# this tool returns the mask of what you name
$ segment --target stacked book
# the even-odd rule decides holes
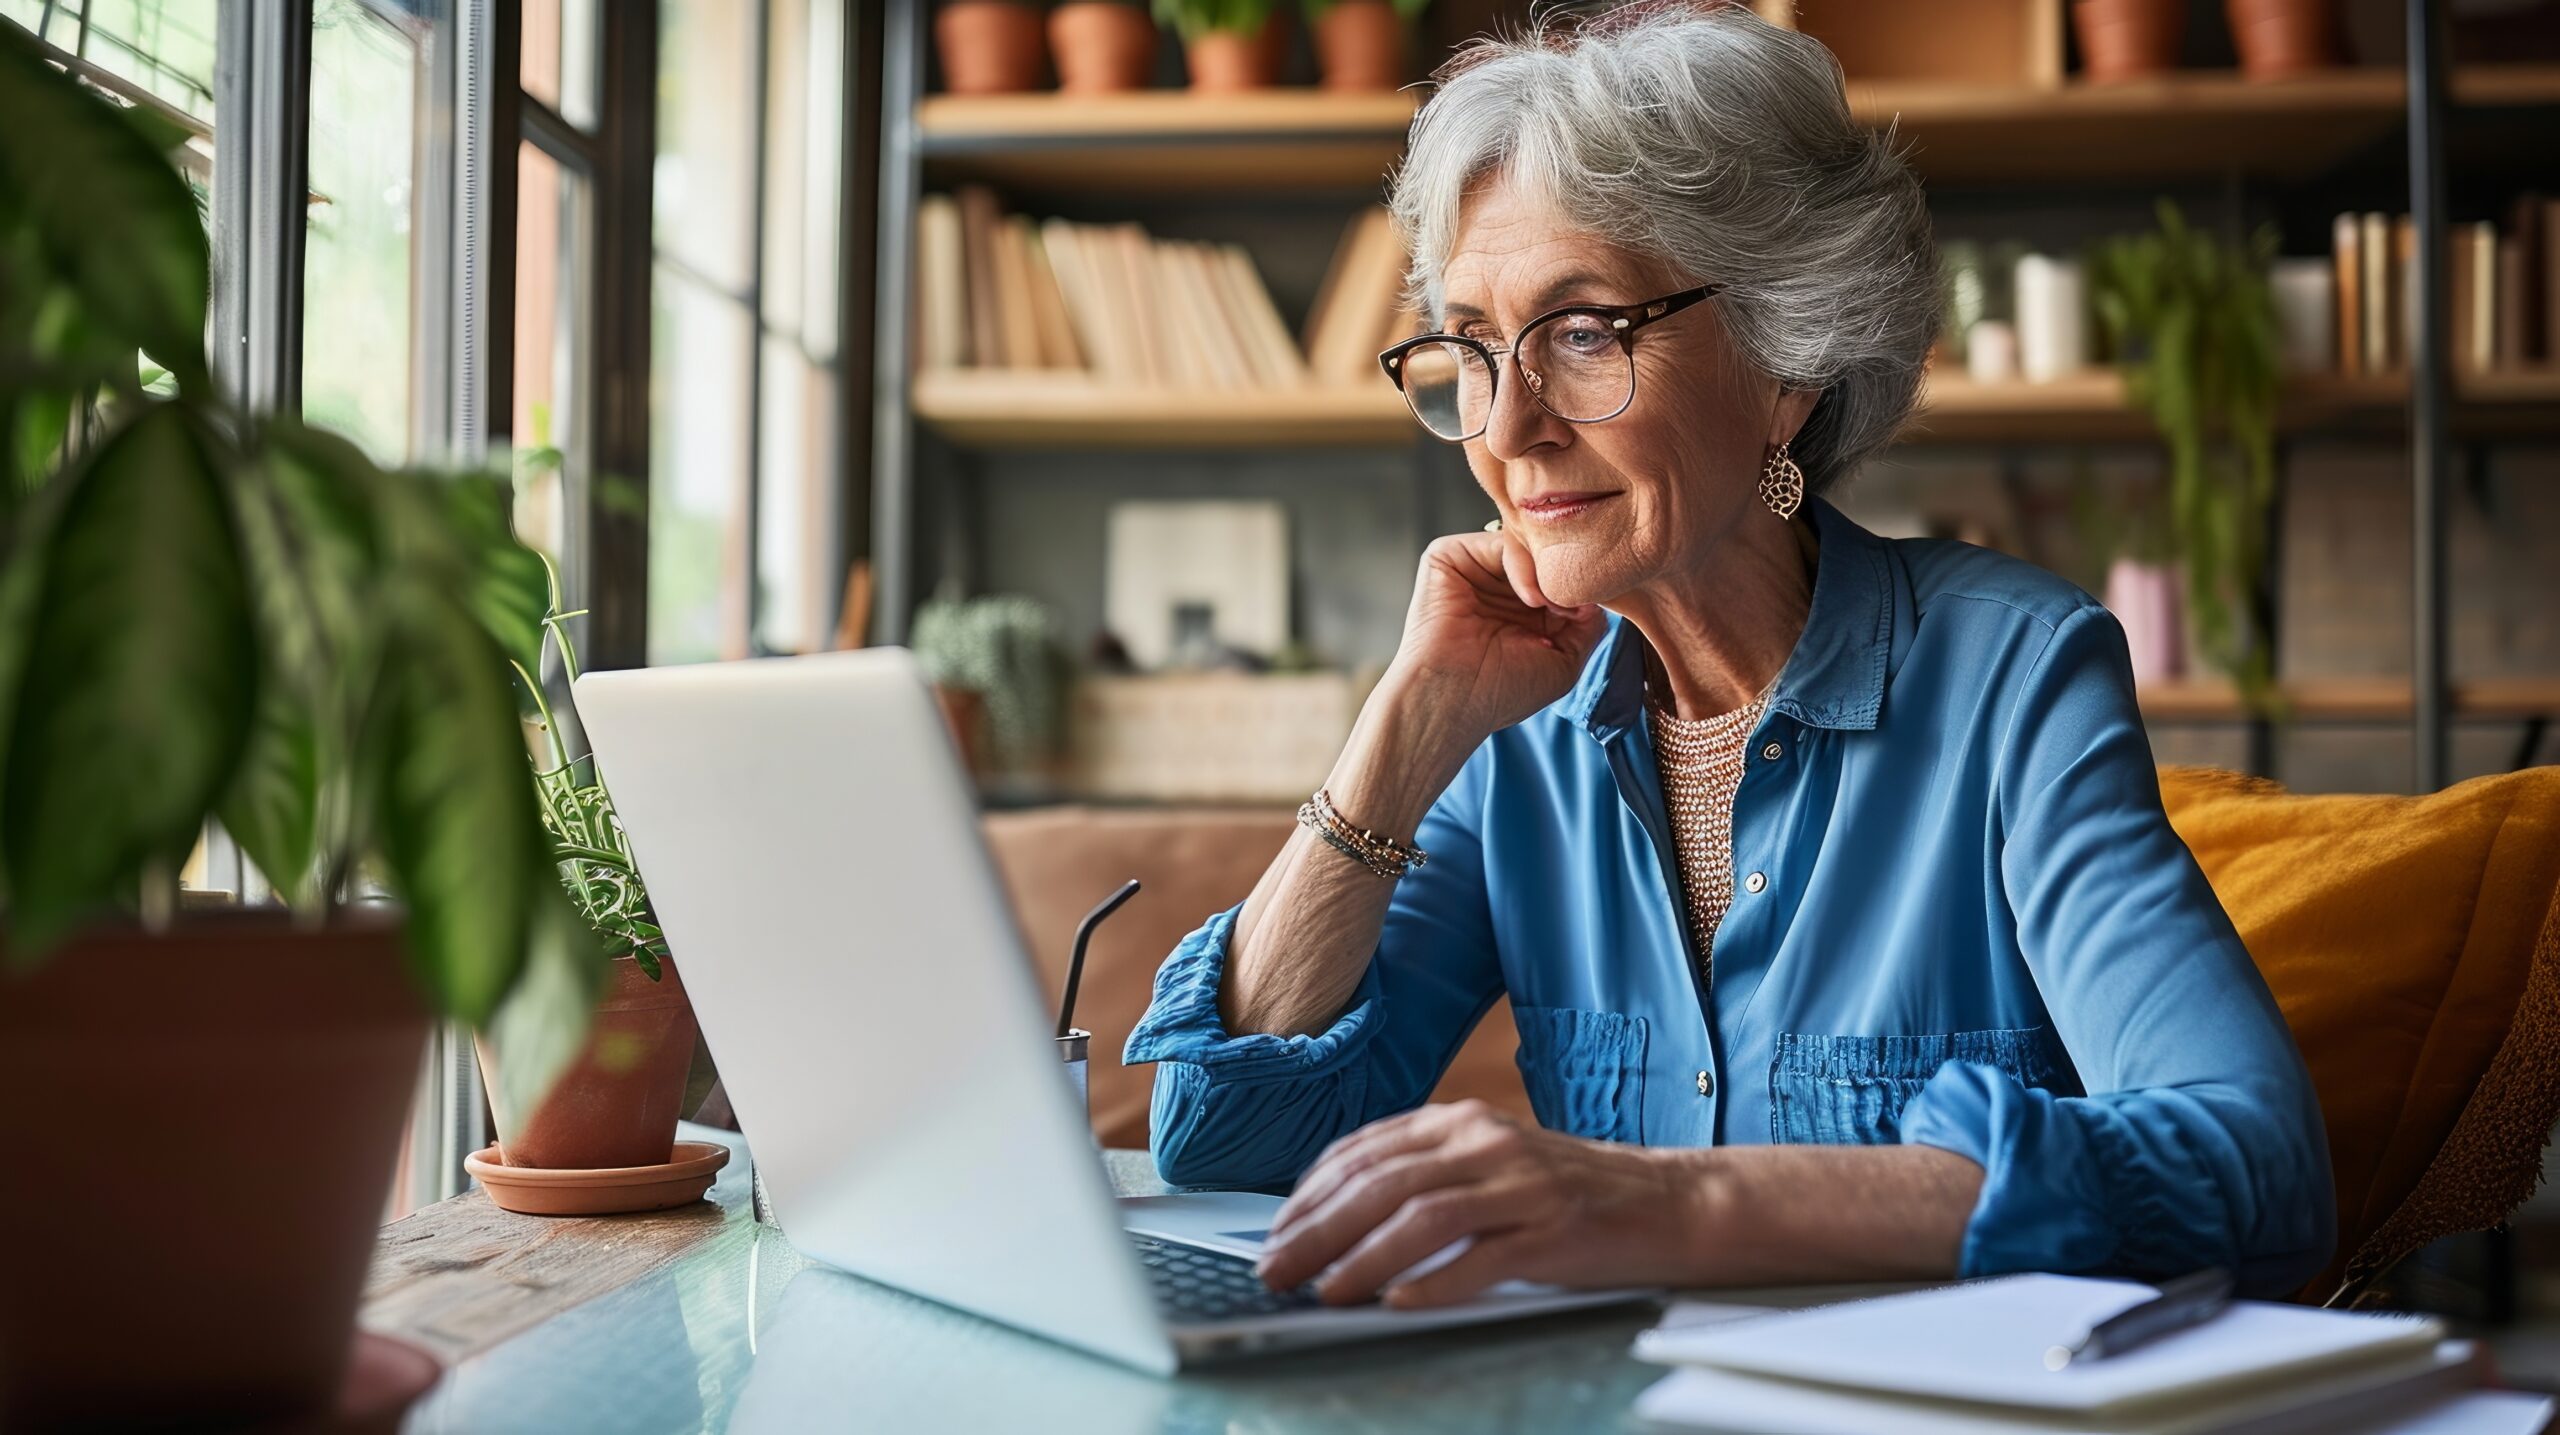
[[[2450,353],[2457,372],[2475,373],[2545,367],[2560,363],[2560,201],[2529,194],[2513,202],[2505,225],[2483,222],[2448,225]],[[2410,215],[2340,213],[2332,224],[2339,372],[2347,376],[2389,374],[2407,369],[2415,349],[2417,282],[2415,229]]]
[[[1376,378],[1375,352],[1414,324],[1398,305],[1404,251],[1384,210],[1372,208],[1353,222],[1328,271],[1302,335],[1292,335],[1248,253],[1239,245],[1156,238],[1136,223],[1088,224],[1007,213],[984,186],[965,186],[921,200],[917,229],[916,362],[920,371],[995,370],[1080,374],[1128,387],[1237,390],[1357,383]]]

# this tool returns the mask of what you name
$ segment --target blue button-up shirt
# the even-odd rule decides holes
[[[2035,567],[1960,543],[1880,540],[1816,499],[1820,552],[1807,624],[1751,737],[1733,814],[1734,899],[1703,962],[1684,918],[1675,848],[1651,754],[1640,634],[1616,619],[1574,689],[1542,713],[1485,740],[1418,829],[1429,860],[1402,880],[1352,1004],[1326,1032],[1290,1037],[1225,1032],[1216,1001],[1235,910],[1214,916],[1170,955],[1124,1059],[1157,1063],[1151,1141],[1162,1173],[1177,1184],[1261,1186],[1294,1181],[1335,1137],[1422,1102],[1477,1019],[1505,992],[1515,1008],[1527,1095],[1542,1125],[1588,1137],[1672,1147],[1756,1142],[1921,1143],[1964,1153],[1986,1172],[1960,1255],[1964,1275],[2031,1269],[2161,1276],[2224,1263],[2254,1292],[2289,1292],[2324,1265],[2335,1237],[2329,1165],[2315,1093],[2280,1013],[2201,871],[2166,819],[2119,624],[2081,590]]]

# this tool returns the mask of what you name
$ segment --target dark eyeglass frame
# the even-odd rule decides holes
[[[1607,320],[1631,366],[1636,331],[1718,294],[1726,285],[1710,284],[1628,305],[1567,305],[1545,312],[1522,326],[1517,334],[1525,335],[1552,321],[1574,315],[1588,315]],[[1381,367],[1411,408],[1412,399],[1404,384],[1403,356],[1425,344],[1456,344],[1474,350],[1484,361],[1493,381],[1486,397],[1486,424],[1455,438],[1444,438],[1416,411],[1415,415],[1426,431],[1446,442],[1463,443],[1483,435],[1498,397],[1505,356],[1517,367],[1517,335],[1510,344],[1491,344],[1463,335],[1431,332],[1401,341],[1378,354]],[[1540,408],[1562,421],[1583,424],[1605,422],[1624,413],[1632,403],[1635,387],[1631,369],[1626,397],[1612,413],[1592,418],[1575,418],[1556,413],[1539,399]],[[1537,398],[1535,384],[1530,385],[1532,397]]]

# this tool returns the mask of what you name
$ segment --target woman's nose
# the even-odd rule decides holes
[[[1545,380],[1513,353],[1501,360],[1510,371],[1501,377],[1509,382],[1497,382],[1484,437],[1490,455],[1503,461],[1517,458],[1536,448],[1567,441],[1566,424],[1543,407],[1536,396]]]

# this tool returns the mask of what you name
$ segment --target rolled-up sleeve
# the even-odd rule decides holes
[[[1293,1182],[1332,1141],[1364,1124],[1420,1105],[1503,985],[1487,903],[1478,819],[1487,757],[1481,749],[1425,817],[1415,840],[1430,859],[1400,880],[1371,958],[1345,1011],[1324,1031],[1310,1035],[1230,1034],[1220,1014],[1219,997],[1239,907],[1217,914],[1179,944],[1157,973],[1152,1002],[1125,1044],[1125,1064],[1157,1063],[1151,1108],[1150,1143],[1161,1176],[1179,1186],[1258,1187]]]
[[[1988,1066],[1952,1062],[1939,1070],[1905,1108],[1900,1139],[1959,1152],[1982,1165],[1985,1180],[1962,1243],[1964,1276],[2033,1269],[2159,1277],[2217,1263],[2235,1270],[2247,1292],[2277,1296],[2298,1288],[2326,1263],[2336,1235],[2330,1168],[2318,1101],[2288,1027],[2205,877],[2165,817],[2119,624],[2094,606],[2061,622],[2020,689],[1997,777],[2001,851],[1997,886],[2016,922],[2018,942],[2087,1094],[2057,1096]]]

